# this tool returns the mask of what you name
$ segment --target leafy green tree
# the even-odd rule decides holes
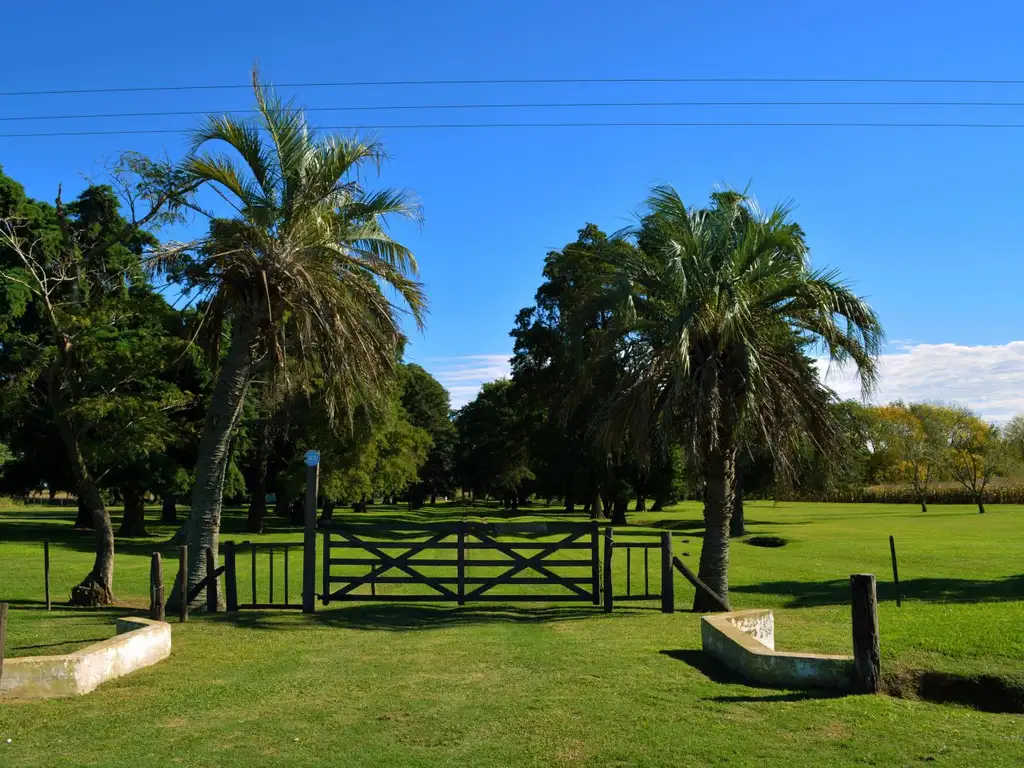
[[[735,462],[741,431],[757,435],[781,462],[793,455],[792,444],[808,434],[822,447],[834,442],[835,420],[828,407],[834,395],[821,384],[804,350],[807,341],[818,344],[834,361],[855,363],[865,389],[873,385],[882,333],[876,317],[867,304],[839,282],[836,273],[811,269],[803,232],[783,206],[765,214],[757,210],[745,195],[731,191],[715,193],[707,209],[688,208],[671,187],[655,188],[640,226],[622,234],[640,247],[616,252],[612,278],[594,294],[613,316],[604,345],[604,357],[622,362],[626,372],[596,426],[606,444],[616,444],[628,433],[642,452],[658,429],[685,442],[705,482],[704,508],[705,530],[699,569],[700,578],[722,597],[728,594],[729,528],[733,503]],[[714,608],[700,594],[695,610]]]
[[[380,144],[334,135],[320,135],[307,124],[303,111],[283,102],[262,86],[253,72],[257,117],[245,119],[230,115],[209,117],[193,136],[193,150],[181,167],[191,184],[212,185],[236,212],[232,219],[212,218],[208,236],[197,244],[164,249],[163,266],[170,277],[199,292],[206,301],[202,327],[214,350],[224,336],[228,348],[222,357],[200,442],[190,516],[185,527],[190,556],[190,590],[207,574],[200,554],[207,546],[217,551],[223,491],[232,434],[238,424],[250,383],[256,374],[292,375],[329,384],[321,388],[329,417],[351,404],[379,398],[382,387],[396,377],[397,351],[403,339],[395,307],[381,289],[382,284],[394,289],[419,325],[426,303],[421,287],[413,278],[417,267],[410,251],[386,234],[385,219],[390,216],[418,216],[418,207],[407,193],[393,190],[367,191],[361,184],[367,165],[377,165],[385,155]],[[286,355],[292,355],[293,365],[283,366]],[[207,152],[215,144],[227,152]]]
[[[517,509],[524,483],[534,477],[529,462],[528,442],[520,412],[514,405],[512,397],[513,382],[507,378],[485,383],[475,399],[457,411],[455,421],[459,439],[457,459],[457,472],[461,485],[476,494],[497,496],[509,507]]]
[[[156,191],[159,181],[124,188],[139,195],[131,198],[131,222],[121,215],[119,198],[109,186],[92,186],[66,206],[58,195],[55,207],[29,200],[18,185],[5,177],[0,180],[0,279],[4,290],[0,305],[4,329],[0,360],[6,407],[20,412],[23,418],[44,420],[60,436],[78,495],[96,530],[96,557],[90,573],[72,592],[72,603],[98,605],[113,602],[114,538],[112,525],[101,495],[101,475],[116,464],[164,447],[166,413],[181,404],[181,392],[158,376],[168,360],[168,343],[159,317],[169,309],[146,281],[141,262],[142,253],[156,241],[143,227],[161,220],[169,197]],[[135,220],[135,201],[150,200],[153,209]]]
[[[579,230],[577,239],[560,250],[549,252],[544,260],[543,281],[535,295],[535,305],[519,311],[512,334],[515,349],[511,363],[516,399],[521,411],[532,417],[530,452],[539,490],[549,496],[564,496],[568,513],[573,511],[577,503],[583,503],[593,518],[602,518],[609,501],[617,512],[618,522],[625,522],[625,494],[631,489],[626,477],[636,480],[641,466],[646,467],[646,458],[638,462],[626,448],[625,441],[612,447],[596,444],[589,431],[602,401],[614,390],[619,368],[614,363],[599,365],[593,358],[595,336],[609,323],[608,310],[592,301],[592,287],[604,283],[611,273],[613,252],[632,251],[633,245],[620,241],[610,242],[606,234],[591,223]]]
[[[410,489],[411,499],[419,506],[427,497],[433,505],[438,495],[447,495],[454,490],[454,460],[456,444],[456,434],[452,419],[449,393],[433,376],[417,364],[406,364],[403,368],[403,376],[401,402],[410,424],[426,431],[432,442],[430,450],[418,472],[419,480]]]

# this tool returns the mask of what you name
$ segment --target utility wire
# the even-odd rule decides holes
[[[954,123],[950,122],[914,123],[882,122],[753,122],[615,122],[523,123],[405,124],[377,125],[348,125],[316,126],[315,130],[325,131],[336,130],[446,129],[499,129],[522,128],[578,128],[601,127],[812,127],[867,128],[1004,129],[1024,129],[1024,123]],[[143,129],[12,133],[0,133],[0,138],[16,138],[161,134],[186,133],[187,129],[175,128],[171,129]]]
[[[860,107],[1024,107],[1024,102],[990,101],[910,101],[904,100],[882,101],[842,101],[797,100],[793,101],[672,101],[529,103],[434,104],[342,106],[301,108],[302,112],[342,112],[365,111],[509,109],[552,108],[601,108],[724,107],[734,106],[757,107],[771,106]],[[254,114],[256,109],[247,109],[128,112],[15,116],[0,117],[0,122],[148,117],[192,116],[210,114]]]
[[[415,80],[278,83],[277,88],[309,88],[332,87],[485,85],[599,84],[670,84],[674,83],[713,84],[731,83],[736,84],[889,84],[910,85],[933,84],[960,85],[1024,85],[1024,80],[1016,79],[900,78],[864,78],[704,77],[676,77],[672,78],[580,78]],[[208,84],[198,85],[73,88],[0,92],[0,97],[109,93],[124,93],[248,89],[252,84]]]

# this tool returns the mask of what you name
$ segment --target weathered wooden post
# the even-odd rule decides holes
[[[663,613],[674,613],[674,587],[672,558],[673,554],[672,533],[664,530],[661,534],[661,596]]]
[[[465,606],[465,582],[466,560],[466,525],[465,521],[460,521],[457,526],[457,582],[458,605]],[[373,592],[374,583],[371,580],[371,591]]]
[[[179,619],[181,623],[187,622],[188,618],[188,553],[186,545],[181,545],[179,549],[180,598]]]
[[[896,593],[896,598],[897,608],[901,607],[901,596],[897,560],[894,538],[891,534],[889,537],[894,582]]]
[[[216,561],[212,547],[205,548],[205,555],[207,579],[206,589],[207,601],[207,611],[210,613],[216,613],[218,609],[218,582],[216,572]]]
[[[45,603],[47,612],[51,610],[50,585],[50,563],[49,540],[44,538],[44,581]]]
[[[5,651],[6,632],[8,609],[8,604],[4,602],[0,602],[0,681],[2,681]]]
[[[850,576],[852,629],[856,688],[867,693],[876,693],[881,689],[879,628],[877,610],[876,580],[874,574],[854,574]]]
[[[312,614],[315,610],[315,570],[316,548],[316,506],[318,494],[318,486],[320,455],[318,451],[310,450],[305,453],[304,458],[307,469],[306,476],[306,487],[304,523],[303,582],[302,597],[302,613]]]
[[[154,620],[161,621],[165,621],[165,611],[164,588],[162,568],[162,559],[159,552],[153,552],[151,560],[150,586],[151,594],[150,618]]]
[[[593,604],[596,606],[601,604],[600,583],[600,556],[599,549],[600,533],[597,521],[591,522],[591,556],[592,584]]]
[[[225,566],[225,579],[226,609],[230,612],[238,612],[237,574],[236,567],[236,545],[234,541],[226,541],[223,545],[223,550]]]
[[[614,589],[613,578],[613,571],[612,567],[614,546],[613,535],[614,531],[610,525],[605,530],[604,553],[604,612],[609,613],[613,610]]]

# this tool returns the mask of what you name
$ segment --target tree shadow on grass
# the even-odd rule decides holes
[[[685,649],[683,650],[661,650],[660,654],[685,663],[703,674],[713,682],[725,685],[741,685],[746,687],[776,691],[780,689],[758,683],[742,676],[708,653],[700,650]],[[849,695],[839,691],[808,689],[797,691],[785,691],[761,695],[723,695],[708,697],[708,700],[723,703],[789,702],[838,698]]]
[[[206,616],[206,620],[216,621],[251,629],[287,629],[331,627],[367,631],[398,631],[429,630],[463,626],[504,623],[519,624],[539,624],[601,618],[605,616],[598,607],[573,607],[537,605],[531,608],[509,605],[451,607],[431,604],[399,604],[367,603],[333,609],[322,609],[310,616],[295,615],[282,622],[280,612],[245,610],[234,613],[221,613]],[[632,611],[622,611],[619,615],[628,615]]]
[[[961,603],[976,603],[1024,600],[1024,574],[997,580],[980,580],[945,578],[917,578],[900,581],[902,599],[932,602]],[[733,585],[729,588],[735,593],[763,594],[789,598],[784,606],[793,608],[849,604],[850,596],[849,581],[844,578],[819,582],[785,581],[766,582],[750,585]],[[879,581],[877,585],[878,599],[883,602],[894,601],[896,596],[895,585],[890,582]]]

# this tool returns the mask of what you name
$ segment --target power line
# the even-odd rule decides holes
[[[849,106],[890,107],[1024,107],[1024,102],[990,101],[925,101],[903,100],[848,101],[809,100],[728,101],[648,101],[626,102],[564,102],[453,104],[371,105],[301,108],[303,112],[401,111],[406,110],[526,109],[531,108],[617,108],[708,107],[741,106],[749,107],[782,106],[844,107]],[[246,109],[160,111],[14,116],[0,117],[0,122],[116,118],[191,116],[210,114],[254,114],[256,109]]]
[[[859,128],[974,129],[1024,129],[1024,123],[959,123],[835,122],[738,122],[581,122],[559,123],[466,123],[366,125],[348,125],[316,126],[315,130],[325,131],[340,130],[443,129],[502,129],[525,128],[579,128],[602,127],[816,127]],[[162,134],[185,133],[186,129],[142,129],[14,133],[0,133],[0,138],[17,138]]]
[[[887,84],[910,85],[936,84],[945,85],[1024,85],[1024,80],[1017,79],[897,78],[858,78],[708,77],[676,77],[672,78],[557,78],[414,80],[280,83],[275,87],[286,88],[416,86],[496,85],[599,84],[862,84]],[[252,84],[207,84],[199,85],[115,87],[91,88],[70,88],[47,90],[0,92],[0,97],[109,93],[125,93],[249,89]]]

